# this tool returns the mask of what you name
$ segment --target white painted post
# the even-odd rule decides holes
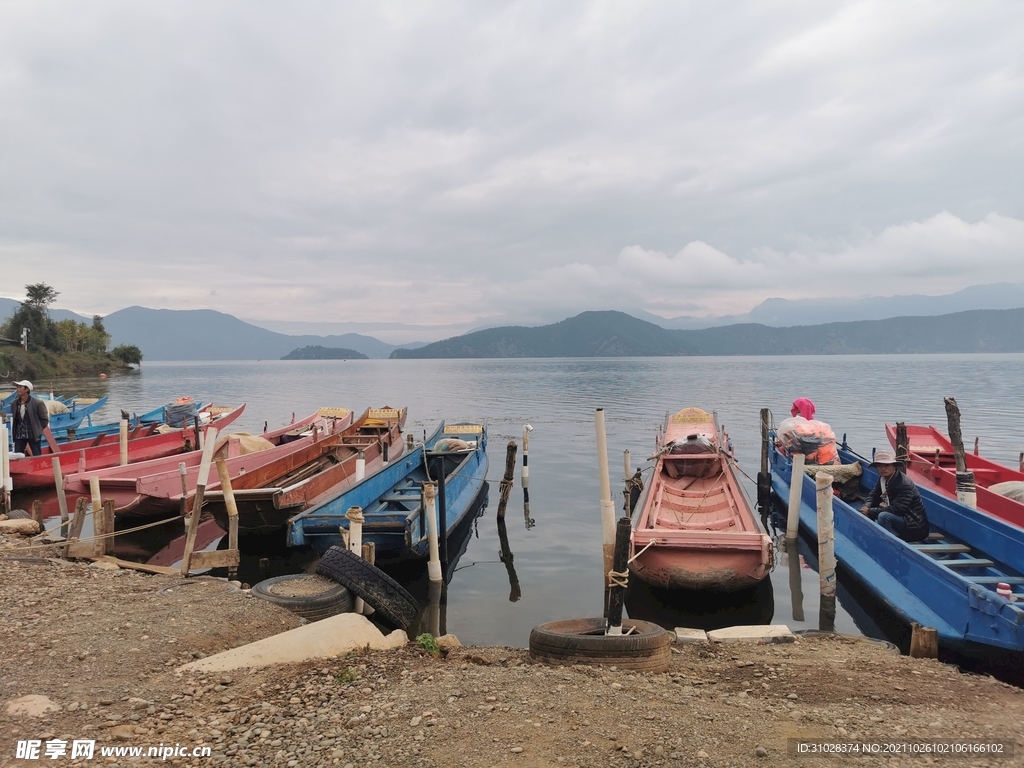
[[[819,620],[819,629],[825,631],[834,631],[836,611],[836,562],[834,548],[834,531],[832,475],[826,472],[817,472],[816,477],[816,494],[820,599]]]
[[[365,459],[363,451],[359,450],[355,464],[355,479],[357,482],[365,478]]]
[[[120,465],[124,466],[128,464],[128,422],[126,419],[122,419],[119,426],[120,460]]]
[[[10,495],[13,488],[12,480],[10,470],[10,461],[8,439],[8,431],[5,423],[0,424],[0,494],[2,494],[2,505],[0,505],[0,511],[6,513],[10,511]]]
[[[631,465],[631,456],[630,452],[627,448],[623,453],[624,465],[624,481],[627,482],[631,479],[633,473]]]
[[[597,408],[595,412],[601,503],[601,513],[603,540],[604,568],[605,588],[610,587],[608,575],[613,567],[615,535],[615,515],[614,506],[611,495],[605,423],[605,413],[603,408]]]
[[[365,520],[360,507],[353,506],[348,509],[346,513],[346,517],[349,521],[349,543],[350,551],[361,557],[362,555],[362,525]],[[362,614],[365,608],[363,599],[356,597],[354,603],[353,612],[357,614]]]
[[[439,554],[437,509],[436,504],[436,483],[423,483],[423,498],[426,519],[429,551],[428,570],[428,579],[432,582],[441,582],[443,578]]]
[[[792,456],[792,466],[786,536],[787,540],[795,540],[798,535],[801,500],[804,477],[805,455],[795,452]]]
[[[523,439],[522,443],[523,449],[523,461],[521,477],[523,488],[528,487],[529,472],[528,461],[528,455],[529,447],[528,443],[529,435],[534,429],[531,424],[525,424],[523,430]]]
[[[102,504],[99,478],[94,476],[89,479],[91,497],[92,511],[95,521],[95,516],[99,514]]]

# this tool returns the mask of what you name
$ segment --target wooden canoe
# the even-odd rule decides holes
[[[719,428],[715,416],[697,408],[687,408],[667,417],[665,428],[658,441],[653,476],[632,533],[630,548],[630,571],[644,581],[658,587],[680,589],[731,591],[753,586],[769,575],[773,560],[772,540],[762,529],[736,477],[735,462],[727,437]]]
[[[60,445],[60,466],[65,478],[72,474],[89,472],[120,465],[120,445],[118,436],[102,435],[91,440],[77,441]],[[179,430],[137,438],[128,442],[128,465],[193,450],[196,444],[194,426]],[[14,490],[20,490],[36,487],[54,486],[53,460],[54,454],[49,446],[44,448],[41,456],[12,459],[10,463]],[[213,417],[201,431],[212,425],[220,429],[234,422],[245,409],[244,405]]]
[[[956,476],[956,466],[953,447],[947,436],[933,426],[907,425],[908,451],[909,460],[906,472],[915,483],[952,498],[957,499]],[[1024,528],[1024,504],[989,490],[989,486],[1008,481],[1024,481],[1024,473],[989,460],[977,454],[965,452],[966,468],[975,475],[977,504],[978,510],[1011,524]],[[894,425],[885,424],[886,434],[891,444],[896,448],[896,429]]]
[[[371,475],[402,455],[404,448],[402,433],[408,410],[386,407],[379,409],[369,409],[356,421],[340,432],[331,433],[299,450],[280,457],[260,467],[232,479],[232,489],[239,515],[238,528],[241,534],[271,534],[284,528],[289,518],[306,509],[337,496],[356,482],[356,463],[361,454],[365,462],[364,475]],[[228,530],[228,516],[221,490],[208,490],[205,495],[204,512],[210,512],[224,530]]]

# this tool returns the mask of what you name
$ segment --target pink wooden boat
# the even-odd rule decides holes
[[[668,416],[663,434],[658,438],[655,468],[646,497],[633,531],[630,549],[630,571],[644,581],[658,587],[678,589],[732,591],[754,586],[769,574],[773,561],[772,540],[762,530],[738,481],[734,469],[735,462],[725,433],[720,430],[715,416],[697,408],[688,408]]]
[[[185,463],[187,488],[194,492],[201,460],[201,452],[197,450],[188,453],[169,456],[136,465],[118,466],[91,472],[78,473],[65,477],[65,490],[71,505],[73,496],[90,496],[90,479],[95,476],[99,479],[102,499],[114,499],[116,515],[147,516],[178,510],[182,489],[179,465]],[[238,441],[230,440],[225,443],[224,453],[230,472],[245,471],[246,467],[270,460],[267,454],[279,455],[283,452],[292,451],[312,440],[312,427],[325,428],[327,422],[316,412],[299,421],[259,435],[275,446],[267,450],[243,455]],[[209,489],[219,484],[216,472],[211,471]],[[351,413],[347,411],[341,420],[345,426],[351,419]]]
[[[282,530],[290,518],[306,509],[339,495],[356,482],[357,459],[361,456],[364,461],[364,476],[371,476],[392,461],[396,460],[405,452],[402,431],[407,415],[406,409],[384,408],[368,410],[347,428],[324,437],[299,450],[280,457],[258,468],[232,478],[232,489],[238,512],[238,531],[243,534],[270,534]],[[204,499],[204,513],[210,512],[224,530],[228,529],[228,517],[221,490],[207,490]]]
[[[116,466],[120,464],[120,446],[118,434],[77,441],[60,445],[60,454],[54,454],[48,445],[40,456],[12,459],[10,463],[14,490],[23,490],[28,488],[54,486],[54,475],[52,460],[54,455],[59,455],[61,470],[64,476]],[[196,444],[194,427],[190,426],[164,433],[146,432],[128,442],[128,465],[193,450]],[[245,405],[232,409],[216,408],[208,406],[201,411],[210,414],[209,420],[199,430],[204,431],[211,425],[223,428],[235,421],[242,414]]]
[[[953,447],[947,436],[933,426],[907,425],[908,451],[909,461],[906,472],[916,484],[952,498],[957,499],[956,478],[956,466]],[[1024,473],[989,460],[975,453],[965,453],[966,467],[975,475],[977,504],[978,510],[1024,529],[1024,504],[990,490],[991,486],[1008,481],[1024,481]],[[896,448],[896,429],[894,425],[885,424],[886,434],[892,446]]]

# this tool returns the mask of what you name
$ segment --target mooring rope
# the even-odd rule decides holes
[[[627,565],[633,562],[644,553],[647,549],[656,544],[656,540],[653,539],[631,558],[627,561]]]
[[[613,570],[608,571],[609,586],[627,588],[628,586],[628,581],[629,571],[627,570],[620,572]]]
[[[174,516],[165,519],[118,531],[76,539],[79,542],[98,541],[159,526],[169,522],[181,520],[181,516]],[[57,546],[62,546],[68,542],[43,543],[35,544],[17,548],[19,551],[41,549]],[[70,520],[68,523],[61,523],[32,536],[30,540],[35,540],[58,529],[71,524]]]

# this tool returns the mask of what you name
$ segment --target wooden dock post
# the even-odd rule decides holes
[[[8,442],[8,432],[5,420],[0,423],[0,513],[7,514],[11,511],[11,502],[12,480],[10,472],[10,462]]]
[[[349,534],[349,550],[359,556],[362,557],[362,526],[364,519],[361,507],[353,506],[348,509],[345,515],[349,522],[348,530]],[[354,601],[353,613],[362,614],[365,608],[364,601],[357,596]]]
[[[41,499],[37,499],[32,502],[31,509],[31,517],[39,526],[39,533],[41,534],[45,529],[45,525],[43,521],[43,507]]]
[[[631,530],[630,517],[623,516],[617,521],[612,573],[608,573],[608,579],[611,585],[608,596],[606,635],[622,635],[622,613],[626,587],[628,580],[628,555]]]
[[[94,512],[94,547],[95,557],[100,557],[112,553],[114,547],[115,519],[115,503],[113,499],[107,499],[102,503],[98,512]]]
[[[771,498],[771,477],[769,463],[769,442],[770,410],[763,407],[760,411],[761,455],[760,469],[757,479],[757,502],[762,521],[767,530],[767,519],[770,514]]]
[[[802,572],[797,539],[785,541],[785,549],[787,558],[793,620],[802,623],[805,619],[803,604]]]
[[[449,564],[448,544],[448,528],[446,490],[446,480],[444,456],[440,456],[435,463],[435,469],[437,489],[438,522],[439,532],[439,551],[440,559],[443,569]]]
[[[961,429],[961,413],[954,397],[945,397],[944,402],[947,417],[950,441],[953,446],[956,465],[956,475],[957,497],[959,501],[973,508],[977,508],[976,486],[974,473],[967,470],[964,447]]]
[[[912,634],[909,652],[909,657],[920,658],[938,658],[938,642],[937,629],[923,626],[916,622],[912,622]]]
[[[787,541],[796,539],[799,531],[799,519],[804,477],[805,456],[801,453],[793,453],[792,458],[792,463],[786,537]]]
[[[500,551],[499,556],[501,562],[505,565],[509,579],[510,585],[510,589],[509,602],[517,602],[521,597],[521,589],[514,565],[514,555],[510,547],[505,521],[504,519],[500,518],[496,521],[498,531]]]
[[[521,475],[521,482],[524,489],[528,488],[529,480],[528,453],[529,447],[528,443],[529,435],[534,429],[531,424],[525,424],[523,430],[523,463]]]
[[[497,511],[497,515],[498,519],[504,519],[507,505],[510,493],[513,486],[515,465],[516,461],[517,445],[514,440],[510,440],[507,445],[505,471],[503,478],[500,482],[500,496]]]
[[[120,453],[119,458],[121,466],[125,466],[129,463],[128,458],[128,419],[121,419],[119,426],[119,445]]]
[[[895,457],[897,461],[903,463],[905,470],[909,462],[909,442],[905,422],[899,421],[896,425],[896,446]]]
[[[616,529],[614,506],[611,495],[605,422],[605,412],[603,408],[596,408],[595,413],[595,423],[597,443],[600,495],[600,504],[603,539],[603,559],[606,591],[610,586],[608,574],[613,570]]]
[[[216,440],[216,428],[210,427],[206,443],[203,449],[192,507],[191,515],[188,520],[186,539],[182,560],[181,573],[183,577],[188,576],[192,563],[194,546],[202,510],[202,506],[212,461],[212,455]]]
[[[61,522],[61,536],[67,539],[69,516],[67,502],[59,456],[53,456],[52,463],[55,481],[55,488],[58,500]]]
[[[815,477],[816,485],[819,576],[820,605],[819,610],[819,630],[833,632],[835,628],[836,608],[836,562],[834,550],[834,532],[832,475],[826,472],[818,472]]]
[[[65,559],[81,556],[83,545],[79,541],[83,528],[89,502],[85,497],[78,497],[74,513],[64,548],[64,555]]]

